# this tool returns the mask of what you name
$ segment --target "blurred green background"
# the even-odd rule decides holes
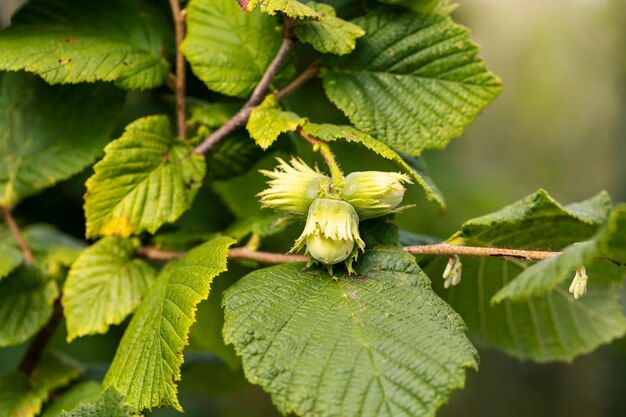
[[[546,188],[559,202],[568,203],[587,198],[606,188],[616,201],[626,201],[626,2],[622,0],[528,0],[524,1],[463,0],[453,17],[470,27],[489,68],[503,79],[504,91],[460,138],[453,140],[447,150],[425,154],[431,174],[447,198],[448,212],[442,218],[434,207],[426,203],[416,187],[409,192],[408,202],[418,206],[397,216],[402,229],[447,238],[463,221],[498,209],[540,188]],[[626,342],[619,341],[566,364],[537,365],[512,359],[494,350],[481,350],[481,372],[469,372],[465,390],[455,392],[449,403],[442,408],[438,416],[552,416],[617,417],[626,415],[626,405],[622,396],[626,389]],[[197,350],[186,352],[188,360],[183,372],[181,402],[188,416],[265,417],[277,415],[268,398],[259,388],[248,385],[212,356]],[[47,220],[66,232],[82,236],[82,196],[88,172],[26,201],[18,209],[16,215],[25,222]],[[101,378],[125,326],[118,326],[106,336],[85,337],[66,346],[62,330],[55,337],[55,345],[89,364],[89,377]],[[341,122],[345,119],[324,98],[320,83],[315,80],[288,100],[288,106],[318,122]],[[218,196],[208,191],[201,193],[193,209],[182,221],[208,229],[216,229],[232,220]],[[172,99],[163,91],[130,94],[120,127],[140,115],[166,111]],[[341,146],[336,151],[345,170],[390,169],[386,163],[355,147]],[[24,346],[0,350],[0,371],[10,370],[24,351]],[[7,25],[20,0],[0,0],[0,26]],[[215,333],[209,303],[219,304],[220,289],[215,290],[199,315],[209,321],[202,324]],[[199,82],[190,82],[189,95],[211,99]],[[227,283],[245,274],[245,269],[236,266],[223,281]],[[289,244],[286,238],[269,246],[283,248]],[[177,415],[168,411],[154,411],[153,416]],[[230,387],[245,387],[236,394],[228,393]]]

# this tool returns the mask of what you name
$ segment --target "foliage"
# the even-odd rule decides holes
[[[25,358],[0,377],[0,416],[132,416],[160,406],[184,410],[178,389],[211,395],[229,394],[252,382],[268,393],[280,413],[319,417],[433,416],[454,390],[464,387],[467,368],[478,370],[478,347],[496,347],[515,357],[540,362],[569,361],[625,334],[626,320],[618,299],[626,264],[626,205],[613,203],[606,192],[576,204],[561,205],[543,189],[496,212],[467,221],[446,241],[396,229],[393,212],[425,209],[400,204],[410,186],[443,212],[446,204],[421,155],[428,150],[446,148],[502,90],[500,80],[487,69],[466,29],[449,16],[455,7],[446,1],[304,3],[294,0],[206,0],[170,1],[171,10],[148,1],[30,0],[0,34],[0,207],[5,224],[0,224],[0,348],[15,347]],[[60,350],[70,352],[69,342],[97,334],[118,344],[111,363],[95,371],[48,346],[59,325],[65,328]],[[43,205],[32,212],[20,211],[41,192],[71,208],[78,204],[63,189],[82,196],[84,219],[69,213],[60,221],[39,222],[49,218]],[[321,78],[318,88],[336,108],[326,124],[312,99],[292,101],[292,92]],[[356,155],[364,147],[370,158],[353,176],[340,169],[363,161],[338,158],[334,151],[346,144]],[[582,280],[575,299],[567,290],[574,274]],[[308,256],[284,254],[304,247]],[[72,235],[58,231],[60,225],[72,227]],[[374,171],[370,164],[399,172]]]

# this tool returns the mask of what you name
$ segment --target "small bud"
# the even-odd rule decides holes
[[[573,294],[574,299],[578,300],[580,298],[586,293],[587,289],[588,276],[587,276],[585,266],[578,268],[577,267],[575,275],[571,284],[569,288],[569,292]]]
[[[263,207],[271,208],[275,210],[288,212],[293,214],[306,215],[311,204],[315,199],[319,197],[320,191],[330,186],[331,182],[330,178],[324,175],[319,170],[310,168],[302,159],[292,157],[289,163],[277,157],[279,164],[273,171],[261,170],[261,173],[270,178],[268,182],[269,188],[263,191],[257,195]]]
[[[444,282],[444,288],[447,289],[451,286],[456,286],[461,282],[462,268],[462,264],[458,255],[454,255],[449,258],[445,269],[442,275]]]
[[[331,265],[348,260],[348,269],[351,270],[350,264],[358,254],[358,249],[364,250],[365,245],[360,237],[358,228],[359,218],[354,208],[346,201],[322,198],[318,198],[310,206],[305,227],[301,235],[296,241],[291,251],[301,250],[306,244],[306,252],[318,261],[326,265]]]
[[[409,177],[404,174],[390,172],[370,171],[363,172],[353,172],[346,176],[342,196],[346,201],[353,205],[362,220],[382,216],[394,212],[401,203],[405,192],[405,187],[401,184],[406,183],[412,183]]]

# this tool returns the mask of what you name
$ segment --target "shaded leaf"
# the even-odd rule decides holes
[[[110,85],[49,86],[35,76],[24,73],[0,73],[0,205],[9,206],[17,204],[20,200],[71,176],[79,172],[95,160],[108,140],[124,97],[123,93]]]
[[[438,205],[442,210],[445,209],[445,202],[443,196],[440,191],[426,172],[425,165],[421,159],[415,158],[408,159],[401,156],[392,149],[383,143],[351,126],[307,123],[303,128],[305,132],[315,137],[328,142],[342,139],[352,142],[358,143],[382,157],[389,160],[401,170],[409,175],[413,181],[422,188],[428,200]]]
[[[183,361],[182,351],[186,344],[190,326],[195,320],[196,305],[202,300],[207,298],[213,278],[225,270],[228,248],[234,242],[230,238],[218,236],[191,251],[180,260],[171,262],[162,270],[156,282],[138,309],[125,332],[110,368],[102,385],[114,387],[124,394],[133,412],[147,408],[170,405],[178,410],[182,410],[177,398],[177,388],[176,383],[180,378],[180,367]]]
[[[323,3],[308,2],[307,6],[316,11],[319,16],[319,20],[304,20],[298,23],[294,32],[298,39],[302,42],[311,44],[317,51],[324,53],[331,53],[339,55],[344,55],[353,51],[356,46],[356,39],[362,37],[366,32],[355,24],[336,17],[335,9],[331,6]]]
[[[459,316],[431,290],[429,280],[410,256],[397,245],[397,232],[390,226],[372,235],[364,230],[367,249],[357,265],[358,275],[350,278],[344,272],[331,277],[320,269],[303,270],[304,264],[285,264],[255,271],[241,279],[225,293],[225,340],[233,345],[241,357],[248,381],[260,385],[269,392],[280,411],[285,414],[350,417],[355,416],[433,416],[437,408],[446,400],[452,390],[464,386],[465,367],[477,367],[476,352],[464,333],[465,327]]]
[[[500,90],[500,81],[488,71],[484,64],[477,56],[477,47],[470,41],[467,29],[453,22],[449,17],[440,15],[428,16],[406,11],[371,13],[353,22],[365,30],[366,35],[358,40],[355,52],[343,58],[328,58],[326,64],[327,70],[324,76],[324,88],[330,100],[342,110],[356,127],[372,135],[388,145],[410,155],[419,155],[424,149],[443,149],[452,138],[460,135],[465,127],[470,124],[479,112],[496,97]]]
[[[6,276],[19,266],[23,259],[21,252],[17,245],[17,244],[9,231],[3,224],[0,224],[0,280]]]
[[[95,0],[88,3],[78,0],[35,0],[29,2],[12,20],[12,25],[0,33],[0,70],[24,70],[38,74],[50,84],[110,81],[125,89],[152,88],[161,85],[167,75],[169,66],[162,52],[171,25],[154,8],[143,2],[131,2],[120,0]]]
[[[51,392],[64,386],[81,375],[83,371],[81,367],[72,360],[61,354],[53,352],[45,353],[30,378],[20,372],[16,372],[0,376],[0,414],[4,417],[33,417],[41,411],[42,405],[47,399]]]
[[[0,347],[19,344],[29,339],[49,320],[53,311],[53,304],[59,292],[55,282],[51,280],[37,267],[27,264],[23,264],[0,282]]]
[[[187,9],[187,34],[181,48],[194,73],[212,90],[226,95],[245,98],[250,94],[258,83],[280,47],[281,39],[276,19],[258,12],[242,13],[233,0],[191,0]]]
[[[139,305],[143,296],[155,280],[156,272],[148,263],[140,259],[134,259],[135,251],[140,244],[138,240],[113,237],[105,237],[83,251],[71,268],[64,286],[62,301],[67,324],[67,336],[68,342],[79,336],[98,333],[106,333],[110,325],[119,324]]]
[[[251,136],[261,148],[265,150],[271,146],[280,134],[296,130],[307,122],[307,118],[303,118],[292,112],[282,111],[275,96],[273,95],[268,95],[261,104],[253,109],[248,120],[246,127]]]
[[[82,250],[86,247],[85,243],[69,235],[58,230],[51,225],[47,224],[35,224],[24,227],[24,236],[37,261],[51,277],[56,277],[64,268],[68,268],[76,259]]]
[[[95,403],[98,399],[102,390],[100,384],[95,381],[86,381],[75,385],[62,394],[61,394],[59,398],[46,407],[41,417],[59,417],[63,411],[70,411],[74,409],[81,403]]]
[[[491,297],[528,267],[529,261],[501,258],[463,258],[463,280],[460,285],[444,290],[441,275],[447,259],[439,258],[427,265],[425,270],[433,279],[434,287],[463,318],[469,327],[472,339],[482,345],[493,345],[518,358],[528,358],[541,362],[560,360],[569,361],[578,355],[589,352],[600,345],[623,335],[626,330],[626,322],[618,302],[616,289],[609,279],[618,267],[607,262],[591,265],[588,274],[597,278],[589,288],[589,292],[581,300],[575,300],[567,291],[568,283],[564,283],[541,296],[530,297],[520,302],[505,300],[495,306],[490,303]],[[472,246],[487,246],[532,249],[559,249],[578,241],[589,239],[601,225],[610,209],[611,202],[607,194],[603,193],[583,202],[568,206],[559,205],[545,191],[541,190],[497,212],[466,222],[461,231],[453,237],[452,243],[461,243]]]
[[[192,153],[192,147],[187,143],[173,136],[168,117],[159,115],[141,118],[128,125],[120,138],[113,141],[105,148],[105,157],[94,166],[94,175],[86,182],[87,192],[85,199],[85,213],[87,221],[87,237],[96,237],[102,235],[116,235],[125,237],[145,231],[153,233],[164,223],[173,222],[189,208],[201,184],[205,171],[204,157]]]

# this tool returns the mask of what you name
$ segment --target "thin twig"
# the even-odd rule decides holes
[[[229,251],[228,257],[229,259],[250,260],[268,264],[276,264],[300,262],[305,262],[308,260],[307,256],[303,255],[284,254],[251,250],[251,249],[244,247],[240,247],[238,248],[234,248]]]
[[[185,59],[180,49],[180,46],[183,40],[185,32],[185,13],[181,12],[180,5],[178,0],[169,0],[175,28],[176,54],[176,69],[175,84],[176,107],[178,136],[185,139],[187,135],[186,116],[185,89],[186,78],[185,80]]]
[[[504,257],[540,261],[560,254],[562,252],[550,251],[545,251],[488,247],[480,247],[458,246],[442,243],[436,244],[404,247],[405,252],[415,255],[440,255],[449,256],[454,255],[478,257]],[[307,257],[303,255],[286,254],[269,252],[265,252],[253,250],[247,247],[239,247],[229,250],[228,259],[251,260],[263,263],[289,263],[306,261]],[[155,248],[143,247],[139,247],[136,254],[146,259],[158,261],[166,261],[184,256],[186,252],[163,251]]]
[[[249,99],[239,111],[227,122],[215,131],[199,145],[193,151],[194,154],[204,154],[219,142],[247,121],[253,108],[257,106],[261,101],[265,92],[278,72],[282,64],[286,58],[294,43],[293,34],[293,29],[291,21],[287,20],[282,42],[278,52],[274,59],[267,69],[262,78],[255,88]]]
[[[306,69],[292,81],[286,86],[277,92],[275,94],[276,99],[280,101],[301,87],[309,80],[314,77],[318,75],[321,68],[321,61],[318,60],[314,62]]]
[[[61,297],[59,297],[55,302],[53,309],[53,314],[48,322],[36,335],[32,341],[25,355],[19,365],[18,370],[30,376],[39,363],[47,345],[61,321],[63,314],[63,309],[61,303]]]
[[[330,171],[333,180],[333,184],[340,189],[343,185],[344,177],[339,165],[334,156],[328,144],[312,136],[305,132],[299,127],[296,132],[314,147],[314,149],[318,149]]]
[[[481,247],[459,246],[449,245],[444,243],[427,245],[411,246],[403,247],[406,252],[416,255],[454,255],[478,257],[506,257],[530,260],[543,260],[560,254],[561,252],[501,248],[491,247]]]
[[[9,208],[8,207],[0,206],[0,210],[5,222],[14,238],[19,246],[25,260],[30,263],[34,263],[35,260],[32,252],[30,248],[14,218]]]

